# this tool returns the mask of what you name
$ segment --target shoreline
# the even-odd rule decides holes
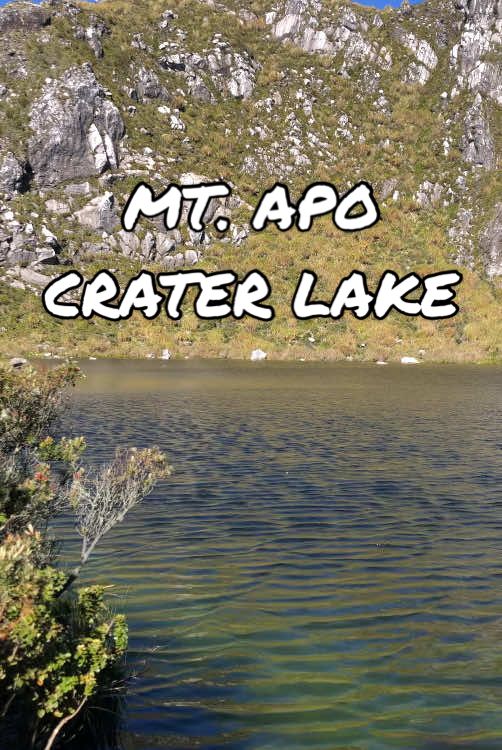
[[[268,364],[345,365],[358,365],[383,367],[388,366],[394,367],[443,366],[465,366],[502,367],[502,359],[480,360],[458,359],[454,360],[436,359],[423,359],[415,361],[403,361],[399,359],[379,360],[358,358],[314,357],[294,357],[268,356],[259,360],[253,360],[249,357],[205,355],[171,355],[171,357],[122,355],[116,353],[104,355],[90,356],[76,354],[67,356],[55,354],[49,356],[29,354],[20,350],[17,354],[1,355],[0,360],[7,364],[11,359],[21,358],[28,362],[41,363],[62,363],[70,361],[76,363],[103,362],[156,363],[167,365],[171,363],[213,363],[246,364],[263,367]],[[414,359],[405,356],[404,359]]]

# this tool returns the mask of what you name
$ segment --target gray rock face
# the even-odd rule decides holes
[[[85,182],[81,183],[71,183],[65,186],[65,193],[70,196],[81,195],[89,195],[91,192],[91,186],[89,182]]]
[[[489,58],[490,53],[496,51],[502,42],[502,3],[498,0],[460,0],[460,6],[463,10],[465,18],[460,41],[453,49],[451,55],[452,63],[458,67],[460,78],[460,83],[475,92],[479,92],[492,98],[502,105],[502,66],[500,62]]]
[[[195,73],[188,76],[187,79],[188,87],[190,95],[197,100],[209,103],[215,103],[216,99],[213,95],[201,76]]]
[[[113,194],[109,192],[102,196],[98,196],[92,200],[85,206],[81,210],[76,212],[75,216],[80,224],[97,232],[103,232],[111,233],[116,226],[118,221],[115,209],[115,200]]]
[[[16,219],[0,224],[0,262],[8,266],[35,266],[41,263],[59,264],[58,254],[61,249],[55,237],[43,227],[49,236],[55,241],[49,245],[47,237],[37,237],[31,224],[22,225]]]
[[[140,241],[137,235],[131,232],[127,232],[122,230],[115,236],[119,243],[121,253],[127,257],[134,257],[139,253],[140,247]]]
[[[95,16],[90,17],[90,25],[86,28],[84,33],[87,43],[93,52],[96,58],[101,58],[105,55],[101,41],[102,37],[110,33],[109,29],[103,21]]]
[[[180,229],[166,230],[163,215],[152,217],[144,236],[122,230],[114,235],[121,253],[130,258],[141,258],[147,262],[163,264],[167,268],[176,268],[197,263],[200,259],[200,249],[211,244],[214,238],[210,232],[211,226],[216,217],[227,217],[231,223],[232,210],[241,205],[242,201],[237,195],[226,197],[214,198],[209,202],[203,217],[206,228],[200,232],[194,232],[187,226],[187,219],[191,206],[191,201],[183,201]],[[231,241],[234,246],[238,246],[249,236],[249,227],[230,224]],[[188,172],[178,175],[178,182],[182,185],[192,185],[210,182],[209,177]],[[90,203],[95,204],[96,200]]]
[[[473,217],[473,213],[472,209],[466,209],[461,207],[458,212],[453,224],[449,230],[448,235],[451,241],[457,246],[458,250],[455,260],[457,264],[473,268],[474,259],[473,254],[473,242],[471,236]]]
[[[15,369],[21,368],[26,365],[28,364],[28,360],[24,358],[20,357],[14,357],[9,360],[9,366]]]
[[[37,250],[37,258],[36,265],[58,265],[60,261],[59,260],[58,256],[53,248],[48,247],[46,248],[41,248]]]
[[[483,254],[485,261],[486,272],[489,277],[502,276],[502,203],[498,203],[495,208],[494,216],[480,237],[480,248]]]
[[[19,2],[14,4],[6,6],[0,9],[0,34],[6,33],[12,31],[32,31],[42,28],[50,23],[51,19],[51,15],[47,8],[43,8],[36,6],[30,2]]]
[[[172,10],[168,9],[163,12],[161,16],[161,20],[159,23],[159,28],[163,30],[168,29],[172,21],[177,18],[177,14],[172,11]]]
[[[21,192],[25,189],[28,178],[27,168],[26,164],[17,159],[13,152],[9,152],[3,156],[0,156],[0,191],[9,194],[16,192]]]
[[[148,45],[145,43],[141,34],[137,33],[138,34],[134,34],[131,42],[131,46],[137,49],[146,50],[148,49]]]
[[[379,195],[381,200],[385,200],[393,195],[394,191],[398,188],[398,178],[389,178],[384,180],[379,190]]]
[[[208,225],[214,218],[217,211],[220,215],[224,215],[228,204],[228,198],[212,198],[209,203],[203,216],[203,222]],[[179,181],[180,184],[186,186],[206,183],[210,181],[208,177],[190,172],[180,174]],[[183,202],[181,223],[186,225],[188,214],[191,206],[190,202]]]
[[[157,233],[155,241],[156,247],[156,254],[158,259],[161,259],[170,254],[176,250],[177,244],[174,237],[167,234],[161,233]]]
[[[28,144],[29,161],[33,172],[34,182],[40,186],[51,186],[66,180],[100,174],[108,168],[116,168],[118,164],[118,145],[124,134],[124,123],[118,110],[112,102],[106,98],[104,90],[97,81],[91,66],[85,64],[67,70],[61,78],[50,82],[45,85],[41,96],[33,103],[30,114],[30,125],[34,133]]]
[[[55,199],[50,199],[45,202],[45,207],[48,212],[52,214],[59,215],[65,215],[70,213],[70,208],[68,204],[62,201]]]
[[[401,42],[416,58],[419,63],[421,63],[431,70],[435,69],[438,62],[438,58],[434,50],[429,43],[425,40],[417,38],[413,33],[400,29],[398,33],[398,37]]]
[[[289,0],[284,4],[283,13],[278,21],[275,14],[270,18],[275,22],[272,30],[274,35],[280,39],[290,38],[298,34],[303,28],[309,26],[313,28],[317,25],[316,18],[322,8],[321,3],[316,0],[312,2],[309,0]]]
[[[465,161],[469,163],[483,167],[487,169],[493,169],[496,161],[495,156],[494,142],[490,130],[489,124],[481,95],[478,93],[472,105],[468,111],[464,122],[465,128],[465,133],[462,140],[461,147]]]
[[[152,71],[142,66],[137,74],[135,87],[131,93],[131,97],[137,101],[146,102],[156,99],[161,99],[166,100],[169,98],[166,90],[160,83],[158,76]]]
[[[148,231],[142,241],[140,247],[140,251],[143,258],[147,261],[154,261],[156,253],[156,247],[155,236],[152,232]]]
[[[342,6],[337,20],[334,24],[324,20],[324,10],[320,0],[289,0],[284,4],[282,13],[267,14],[265,21],[273,23],[272,30],[273,35],[283,41],[290,41],[309,53],[336,54],[342,51],[344,58],[342,69],[349,68],[362,62],[369,62],[388,70],[392,65],[392,59],[388,50],[367,39],[365,35],[369,29],[367,22],[353,10]]]
[[[144,237],[141,241],[136,234],[121,230],[116,236],[119,242],[121,252],[128,257],[142,257],[145,261],[152,262],[163,262],[167,256],[172,255],[176,250],[178,245],[182,243],[182,238],[180,233],[176,229],[172,232],[160,231],[147,231]]]
[[[91,22],[89,26],[85,28],[79,25],[76,26],[74,31],[76,40],[85,40],[97,59],[104,57],[104,52],[101,39],[105,34],[109,33],[109,30],[103,22],[95,17],[91,17]]]
[[[418,205],[422,208],[430,208],[438,204],[441,199],[444,189],[442,185],[438,183],[432,183],[427,180],[420,184],[419,188],[415,196],[415,199]]]
[[[432,72],[436,67],[438,63],[438,58],[435,51],[426,40],[420,39],[410,32],[405,31],[404,29],[398,28],[396,35],[398,39],[413,55],[417,59],[408,66],[405,72],[403,80],[408,83],[416,83],[423,85],[427,82]]]
[[[24,281],[29,284],[43,287],[47,285],[48,280],[47,276],[32,269],[24,268],[20,268],[18,272],[19,277]]]
[[[204,79],[204,74],[207,73],[208,67],[207,61],[200,55],[187,52],[178,52],[163,57],[159,60],[159,64],[167,70],[175,72],[183,76],[187,84],[190,95],[197,99],[210,103],[215,103],[216,99]]]
[[[190,93],[197,98],[207,101],[216,101],[207,84],[208,81],[216,91],[240,99],[249,99],[256,85],[256,75],[261,67],[255,59],[245,51],[235,52],[229,44],[221,39],[218,33],[213,39],[213,47],[203,55],[189,52],[179,52],[161,58],[159,62],[165,69],[177,72],[183,75],[187,82]]]
[[[101,35],[98,29],[94,26],[88,26],[85,31],[85,37],[88,44],[92,51],[93,51],[96,58],[101,58],[104,56],[104,52],[103,47],[101,41]]]
[[[3,253],[2,251],[3,261],[8,265],[28,265],[37,262],[37,245],[36,238],[28,234],[21,230],[17,230],[12,232],[11,236],[3,243]]]
[[[412,61],[406,69],[403,79],[405,83],[413,84],[416,83],[422,86],[426,84],[430,77],[430,70],[425,65]]]

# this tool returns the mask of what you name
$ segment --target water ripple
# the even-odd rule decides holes
[[[177,470],[101,546],[86,572],[88,580],[115,581],[120,596],[115,605],[126,611],[130,622],[131,658],[149,664],[129,700],[127,747],[136,750],[200,748],[204,750],[492,750],[502,748],[502,556],[502,369],[471,367],[374,368],[369,366],[203,363],[108,363],[86,364],[88,378],[79,391],[67,426],[87,436],[95,462],[109,458],[115,445],[161,445]],[[67,557],[76,552],[68,529]]]

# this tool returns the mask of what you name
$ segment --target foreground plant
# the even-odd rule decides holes
[[[56,440],[46,432],[54,425],[64,399],[65,386],[75,384],[78,372],[73,366],[42,374],[29,370],[18,372],[0,369],[0,735],[8,744],[50,750],[63,741],[70,727],[89,702],[101,693],[113,690],[127,645],[127,627],[123,616],[113,613],[106,603],[102,585],[75,589],[74,584],[81,569],[102,537],[126,516],[128,511],[150,492],[158,480],[169,475],[170,469],[162,453],[155,448],[142,450],[117,450],[114,459],[102,469],[87,469],[81,464],[86,442],[81,438]],[[82,543],[80,564],[70,573],[54,565],[54,546],[47,533],[47,524],[61,511],[74,512]]]

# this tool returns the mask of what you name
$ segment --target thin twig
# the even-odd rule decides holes
[[[80,712],[87,700],[87,697],[84,698],[74,712],[63,718],[57,725],[53,731],[46,745],[45,746],[44,750],[52,750],[55,741],[58,735],[65,725],[73,719]]]
[[[12,693],[12,694],[6,702],[4,706],[0,715],[2,719],[5,718],[11,705],[13,701],[16,696],[16,693]]]

